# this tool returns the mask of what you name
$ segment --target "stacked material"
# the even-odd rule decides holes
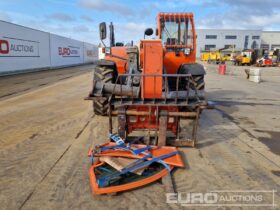
[[[245,69],[245,73],[247,74],[247,79],[250,79],[248,80],[256,83],[260,83],[261,81],[261,70],[258,68],[251,68],[249,69]]]
[[[89,151],[88,155],[92,161],[92,165],[89,170],[90,182],[93,194],[107,194],[119,192],[137,188],[151,183],[169,174],[174,167],[184,167],[183,162],[175,147],[161,146],[151,146],[136,144],[127,144],[119,137],[111,134],[110,137],[114,142],[109,142],[105,144],[97,146]]]

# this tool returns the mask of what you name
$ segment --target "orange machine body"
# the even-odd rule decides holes
[[[142,58],[143,64],[143,68],[142,73],[143,71],[141,82],[142,82],[141,89],[142,98],[161,98],[162,96],[162,87],[163,81],[162,83],[163,77],[162,79],[163,67],[163,50],[161,40],[141,40],[140,47],[140,53],[143,57]],[[152,76],[147,76],[147,75],[151,75]]]
[[[158,37],[162,40],[164,48],[164,56],[163,63],[167,74],[175,74],[179,68],[182,64],[191,63],[195,63],[196,57],[196,35],[194,21],[192,13],[159,13],[157,18],[158,32]],[[165,42],[164,37],[163,23],[165,23],[165,26],[171,35],[175,33],[176,34],[175,30],[180,31],[181,36],[179,36],[180,41],[175,37],[169,42]],[[179,29],[173,27],[175,26],[171,24],[166,24],[169,22],[175,22],[177,21],[181,23]],[[183,49],[187,48],[191,49],[188,55],[184,53]]]
[[[175,74],[182,64],[191,63],[195,63],[196,57],[196,35],[193,14],[191,13],[160,13],[157,17],[157,24],[158,38],[161,40],[163,51],[161,64],[156,64],[153,59],[147,59],[147,55],[140,52],[140,68],[145,64],[145,66],[160,65],[164,68],[167,74]],[[127,61],[123,59],[128,59],[128,56],[126,52],[126,47],[111,47],[111,54],[106,55],[104,59],[114,61],[116,65],[118,73],[122,74],[126,73],[127,67]],[[171,38],[171,43],[164,39],[166,35],[164,33],[163,26],[163,22],[165,23],[165,27],[169,32],[171,34],[176,34],[180,31],[181,37],[180,35],[181,41],[175,38]],[[150,45],[158,45],[158,41],[154,40],[143,40],[140,42],[145,42]],[[174,25],[170,24],[168,25],[169,22],[173,23],[180,20],[180,25],[179,29],[174,27]],[[185,54],[183,50],[187,48],[191,49],[189,54]],[[150,56],[153,53],[146,51]],[[172,43],[172,39],[176,39],[176,41]],[[125,58],[120,60],[120,57]],[[156,50],[159,50],[158,46]],[[144,61],[145,57],[146,58],[145,62]],[[152,62],[150,63],[145,63],[147,62]]]
[[[150,108],[146,106],[132,106],[134,107],[129,107],[128,110],[135,110],[140,112],[142,111],[151,112],[151,116],[129,116],[127,120],[128,123],[127,128],[128,133],[130,133],[133,131],[138,129],[143,130],[147,129],[154,130],[158,130],[159,126],[159,120],[155,113],[160,111],[177,112],[179,111],[178,107],[170,106],[165,106],[157,108],[158,107],[154,106]],[[167,130],[171,131],[172,133],[176,135],[178,131],[177,127],[178,123],[178,119],[175,117],[168,117],[167,126]]]
[[[126,73],[127,67],[127,60],[124,60],[129,58],[128,57],[128,55],[126,51],[126,47],[111,47],[111,54],[107,54],[105,55],[105,59],[108,60],[115,62],[117,68],[118,74],[122,74]],[[123,58],[123,59],[120,59],[120,57]],[[115,57],[116,56],[118,57]]]
[[[176,74],[177,72],[183,64],[191,63],[195,63],[196,49],[196,36],[194,22],[192,13],[159,13],[157,20],[157,35],[159,39],[151,40],[140,40],[139,59],[139,67],[142,71],[141,90],[141,97],[149,99],[153,98],[156,99],[162,97],[163,80],[164,80],[163,74]],[[128,122],[128,133],[130,133],[134,130],[139,129],[159,129],[159,123],[157,118],[153,113],[151,117],[147,116],[129,117]],[[122,74],[127,73],[128,68],[127,63],[128,56],[126,52],[126,47],[111,47],[111,53],[105,56],[105,60],[110,60],[115,62],[118,74]],[[179,107],[169,106],[156,108],[154,107],[138,106],[128,107],[130,109],[140,111],[149,111],[152,113],[162,110],[171,111],[178,111]],[[177,133],[178,118],[169,118],[167,125],[167,129],[171,131],[175,134]],[[160,75],[158,76],[146,76],[150,74],[153,75]],[[188,54],[184,51],[188,49]]]

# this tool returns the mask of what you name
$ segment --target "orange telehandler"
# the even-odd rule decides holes
[[[127,141],[130,141],[135,131],[139,130],[148,132],[147,138],[144,139],[146,144],[182,146],[195,146],[196,142],[196,136],[199,117],[202,110],[208,106],[204,94],[204,89],[205,85],[204,80],[205,70],[201,64],[196,63],[196,36],[193,13],[159,13],[157,17],[157,24],[156,31],[157,39],[145,39],[153,34],[153,29],[149,28],[145,30],[143,40],[140,40],[139,46],[126,46],[115,44],[114,31],[114,26],[110,23],[110,46],[105,46],[102,40],[106,39],[107,31],[106,23],[100,23],[99,28],[101,42],[103,43],[105,56],[104,59],[100,59],[94,70],[93,87],[88,99],[93,101],[94,111],[96,115],[109,115],[109,132],[113,134],[113,116],[117,116],[118,125],[116,129],[119,136]],[[191,137],[187,138],[180,128],[180,118],[193,119]]]

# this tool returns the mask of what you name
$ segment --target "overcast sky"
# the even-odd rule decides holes
[[[97,44],[99,43],[98,32],[98,24],[103,21],[109,22],[113,21],[115,25],[116,40],[126,42],[130,40],[137,40],[141,39],[145,28],[150,27],[155,27],[156,22],[155,18],[158,12],[193,12],[195,17],[195,23],[197,28],[213,28],[246,29],[280,30],[280,0],[187,0],[96,0],[0,0],[0,19],[22,25],[57,34],[79,40]]]

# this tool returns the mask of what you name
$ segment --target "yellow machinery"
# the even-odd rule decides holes
[[[231,59],[231,55],[229,54],[223,54],[222,59],[220,60],[225,61],[230,61]]]
[[[204,61],[209,61],[207,62],[211,61],[215,61],[220,60],[221,56],[220,52],[216,51],[211,51],[213,52],[205,52],[201,54],[201,60]]]
[[[207,52],[203,52],[201,55],[201,60],[203,61],[207,61],[209,63],[214,63],[218,64],[222,62],[229,61],[231,60],[231,55],[229,54],[225,54],[221,51],[228,48],[221,48],[221,49],[213,51]]]
[[[207,61],[209,63],[219,63],[221,60],[222,56],[220,52],[218,51],[214,51],[210,52],[206,52],[202,53],[201,58],[202,61]]]
[[[234,64],[237,65],[251,65],[252,63],[252,56],[254,52],[254,50],[245,50],[241,52],[241,54],[236,56],[234,60]]]
[[[251,62],[251,58],[249,57],[244,56],[246,55],[239,55],[235,57],[234,64],[236,65],[240,65],[238,66],[243,65],[250,65]]]
[[[205,52],[201,54],[201,61],[208,61],[210,56],[210,52]]]

